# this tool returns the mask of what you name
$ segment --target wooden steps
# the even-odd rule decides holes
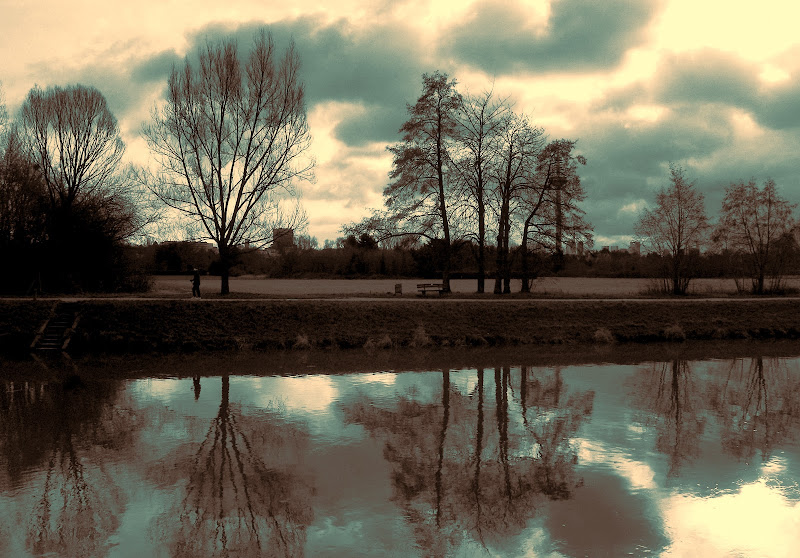
[[[76,303],[66,303],[62,302],[55,305],[48,320],[43,324],[31,345],[31,349],[39,351],[62,351],[66,349],[69,343],[71,334],[77,326],[79,319],[78,307]]]

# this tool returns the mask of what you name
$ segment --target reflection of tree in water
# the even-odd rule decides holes
[[[384,455],[392,465],[393,499],[401,506],[414,529],[417,542],[427,555],[444,555],[468,536],[485,547],[491,542],[500,541],[524,529],[537,504],[545,498],[567,498],[576,483],[574,472],[576,456],[569,442],[585,416],[590,415],[593,392],[564,398],[554,406],[539,400],[534,393],[538,384],[524,371],[521,377],[521,397],[527,399],[519,416],[513,416],[514,403],[510,368],[494,370],[494,410],[486,391],[486,370],[477,370],[477,385],[469,395],[463,395],[451,386],[449,371],[442,372],[441,403],[421,403],[408,396],[400,397],[393,409],[376,408],[366,399],[345,408],[346,420],[361,424],[373,435],[385,439]]]
[[[309,442],[307,434],[287,424],[278,424],[266,416],[244,417],[237,406],[229,401],[229,377],[222,376],[222,394],[218,412],[212,421],[204,439],[193,453],[177,456],[162,463],[158,473],[160,480],[175,483],[183,480],[185,484],[175,508],[154,522],[154,536],[168,544],[171,556],[299,556],[303,554],[307,527],[313,520],[311,501],[313,490],[308,482],[296,473],[289,471],[295,453],[303,451]],[[186,444],[181,450],[188,450],[192,445]]]
[[[759,451],[764,462],[770,458],[774,446],[796,436],[800,411],[800,376],[778,359],[770,359],[765,362],[761,356],[748,360],[742,359],[732,361],[709,385],[709,401],[712,409],[717,413],[721,425],[723,448],[736,458],[750,460]]]
[[[60,556],[97,556],[105,554],[109,536],[118,528],[118,515],[123,508],[122,493],[104,465],[102,452],[120,450],[130,447],[133,434],[133,415],[121,406],[114,404],[118,384],[110,382],[84,382],[75,375],[66,380],[45,382],[35,381],[5,382],[5,389],[0,392],[0,426],[1,448],[9,478],[19,480],[30,470],[42,470],[40,489],[28,517],[26,541],[29,551],[36,555],[49,554]]]
[[[629,384],[633,406],[642,409],[645,413],[640,417],[640,421],[647,426],[655,426],[657,434],[656,449],[670,457],[668,476],[676,476],[685,462],[697,457],[699,453],[699,441],[704,431],[706,419],[702,411],[701,393],[696,384],[696,379],[687,360],[676,359],[670,362],[653,363],[650,367],[638,370]]]
[[[523,368],[523,380],[521,384],[521,394],[523,423],[535,442],[535,460],[531,463],[535,470],[534,478],[537,484],[537,490],[553,499],[564,499],[570,497],[572,488],[578,483],[573,466],[577,461],[577,454],[571,445],[571,441],[584,419],[592,413],[594,392],[590,391],[570,394],[565,397],[565,387],[558,367],[549,375]],[[528,416],[530,408],[534,411],[534,418],[530,422]]]

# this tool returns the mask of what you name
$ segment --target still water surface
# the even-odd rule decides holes
[[[0,381],[0,556],[697,556],[795,556],[800,545],[800,447],[800,358],[753,357],[745,359],[650,362],[628,365],[526,366],[524,362],[480,368],[270,377],[267,363],[262,374],[122,379],[68,378],[44,380],[26,377]]]

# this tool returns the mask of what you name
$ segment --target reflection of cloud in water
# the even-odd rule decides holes
[[[737,494],[723,494],[713,498],[699,498],[689,495],[677,495],[663,502],[663,514],[665,527],[673,542],[662,556],[758,556],[766,558],[795,556],[800,545],[800,502],[789,502],[779,489],[768,486],[764,479],[743,486]]]
[[[390,386],[396,385],[397,374],[393,372],[378,372],[376,373],[364,373],[352,376],[352,380],[354,384],[373,384],[375,383]]]
[[[566,558],[566,555],[552,549],[559,543],[553,541],[548,530],[543,524],[543,518],[534,518],[529,522],[527,530],[522,535],[519,548],[521,555],[528,556],[552,558]]]
[[[137,380],[134,385],[137,392],[142,395],[146,395],[164,401],[170,401],[182,388],[181,382],[173,378],[152,378],[148,379]]]
[[[237,391],[241,390],[242,401],[250,400],[256,405],[263,408],[279,408],[289,411],[307,413],[318,413],[325,412],[338,397],[338,390],[329,376],[303,376],[299,377],[243,377],[231,378],[231,385],[236,387]],[[249,391],[251,395],[245,395]]]
[[[638,490],[653,489],[657,487],[655,480],[655,473],[649,464],[631,459],[623,452],[618,449],[599,442],[583,439],[576,439],[579,448],[578,453],[579,463],[583,464],[604,465],[611,468],[621,477],[627,480],[633,489]]]
[[[451,387],[456,389],[461,395],[468,396],[471,394],[477,389],[478,379],[477,370],[472,369],[470,370],[463,370],[451,371],[450,380]]]

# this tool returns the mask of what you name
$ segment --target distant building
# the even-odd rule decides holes
[[[294,236],[292,228],[275,228],[273,231],[273,237],[272,248],[279,249],[291,248],[294,247]]]
[[[619,246],[617,245],[613,245],[610,247],[610,251],[612,252],[616,252],[619,251]]]
[[[641,243],[637,241],[631,241],[628,250],[629,253],[635,255],[640,256],[641,254]]]

